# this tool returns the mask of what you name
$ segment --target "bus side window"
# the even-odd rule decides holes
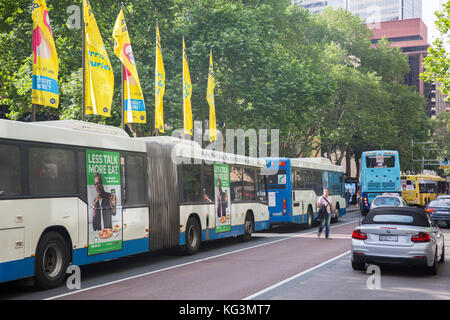
[[[202,186],[202,192],[203,202],[206,203],[210,203],[214,202],[214,179],[213,166],[211,165],[206,165],[203,167]]]
[[[20,151],[19,147],[14,145],[0,144],[0,196],[17,195],[21,194],[22,190],[21,185],[21,162]]]
[[[313,172],[314,178],[314,188],[316,195],[320,195],[323,193],[322,184],[322,172],[320,171],[315,171]]]
[[[258,173],[257,176],[257,185],[258,189],[257,192],[258,200],[263,203],[267,203],[266,177],[265,176]]]
[[[85,151],[78,151],[78,191],[81,198],[82,199],[87,202],[87,190],[86,163],[86,155]]]
[[[305,171],[299,170],[295,170],[295,181],[294,188],[297,189],[304,189],[305,187],[305,174],[304,176]]]
[[[128,207],[147,206],[146,195],[146,189],[147,191],[145,180],[146,175],[145,170],[145,158],[142,156],[126,155],[125,160],[125,177],[126,189],[125,205]]]
[[[29,174],[30,194],[36,195],[76,194],[77,191],[75,157],[74,151],[65,149],[34,147],[29,147]]]
[[[255,200],[255,193],[256,189],[255,187],[256,183],[255,178],[256,171],[253,169],[248,168],[244,168],[244,173],[243,180],[244,178],[243,184],[244,182],[243,193],[243,199],[246,200]]]
[[[305,188],[308,189],[314,189],[313,173],[314,172],[310,170],[306,170],[304,171],[305,183]]]
[[[231,201],[237,201],[242,200],[243,192],[243,170],[244,169],[233,166],[230,169],[230,179],[231,197]]]
[[[197,203],[203,201],[201,191],[201,165],[190,165],[185,164],[182,166],[183,182],[183,202],[188,203]]]

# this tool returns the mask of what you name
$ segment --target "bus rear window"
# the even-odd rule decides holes
[[[17,195],[21,194],[21,172],[20,168],[21,164],[20,157],[20,150],[18,146],[1,144],[0,145],[0,196]]]
[[[285,169],[283,170],[278,170],[277,174],[269,175],[267,177],[267,184],[272,185],[286,185],[287,181],[286,180],[287,178],[286,171]]]
[[[395,165],[395,156],[391,155],[384,156],[382,155],[377,155],[375,156],[367,156],[366,159],[366,167],[369,168],[393,168]]]

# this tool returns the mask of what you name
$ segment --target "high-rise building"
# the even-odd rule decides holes
[[[298,4],[312,12],[317,13],[323,11],[328,7],[348,9],[353,14],[358,14],[361,19],[368,23],[408,19],[421,18],[422,16],[422,0],[293,0],[292,4]]]
[[[376,43],[384,36],[390,41],[392,47],[399,47],[402,52],[408,56],[410,72],[405,76],[404,83],[415,88],[427,99],[426,114],[430,117],[436,114],[436,90],[435,85],[424,81],[420,77],[420,73],[424,72],[423,62],[429,46],[427,36],[427,27],[420,18],[397,21],[388,21],[379,23],[377,28],[372,29],[373,35],[372,44]]]

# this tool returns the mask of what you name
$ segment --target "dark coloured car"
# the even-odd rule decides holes
[[[429,213],[436,222],[438,225],[450,227],[450,199],[437,199],[439,200],[434,200],[429,203],[426,208],[425,211]]]

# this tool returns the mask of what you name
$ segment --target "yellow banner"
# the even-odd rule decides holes
[[[217,133],[216,130],[216,125],[215,104],[214,97],[215,79],[213,65],[212,55],[212,51],[210,51],[210,57],[208,77],[207,92],[207,94],[206,98],[208,102],[210,108],[209,109],[209,130],[210,142],[213,142],[216,138]]]
[[[189,71],[189,69],[185,46],[184,37],[183,38],[183,102],[184,124],[184,128],[185,134],[193,135],[193,128],[192,111],[191,104],[192,90],[192,86]]]
[[[164,133],[163,103],[163,98],[165,90],[165,73],[162,56],[161,49],[159,30],[158,23],[156,23],[156,50],[155,83],[155,128],[159,130],[162,133]]]
[[[35,104],[57,108],[59,104],[59,97],[58,74],[59,70],[57,53],[52,32],[47,8],[45,0],[34,0],[32,9],[33,31],[33,61],[32,92],[32,103]]]
[[[146,112],[145,103],[138,75],[136,67],[126,23],[122,10],[121,9],[116,21],[113,32],[113,37],[115,41],[114,52],[124,66],[123,86],[124,98],[124,123],[146,123]]]
[[[85,102],[86,114],[96,114],[109,117],[110,116],[114,87],[114,77],[112,68],[101,36],[94,16],[90,4],[88,0],[83,0],[84,10],[85,36]]]

